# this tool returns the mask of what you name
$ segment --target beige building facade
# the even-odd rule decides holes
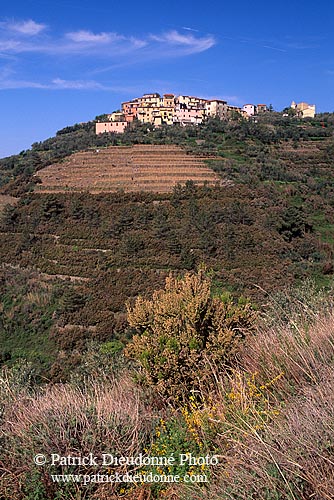
[[[256,106],[253,104],[245,104],[242,109],[248,116],[252,116],[255,115],[256,111]]]
[[[316,108],[314,104],[309,104],[305,102],[301,102],[297,104],[293,101],[292,102],[290,107],[295,110],[298,117],[305,118],[314,118],[316,112]]]
[[[227,112],[227,102],[222,100],[216,99],[212,100],[208,100],[205,105],[206,113],[207,117],[217,117],[223,120],[227,120],[228,115]]]
[[[176,95],[172,93],[161,96],[157,93],[147,93],[142,96],[126,102],[122,102],[122,111],[127,122],[132,122],[135,118],[144,123],[149,123],[157,126],[165,124],[170,125],[177,123],[182,124],[199,124],[209,117],[217,117],[223,120],[228,120],[235,112],[244,117],[249,116],[249,110],[242,109],[236,106],[229,106],[225,100],[219,99],[206,99],[194,96],[184,95]],[[255,114],[256,106],[252,105]]]

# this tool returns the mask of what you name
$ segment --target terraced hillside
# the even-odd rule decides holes
[[[221,178],[205,165],[204,158],[186,154],[182,148],[172,145],[135,145],[133,146],[115,146],[75,153],[62,162],[53,164],[37,172],[37,176],[43,181],[36,189],[40,192],[55,192],[87,190],[92,193],[103,192],[111,192],[121,189],[125,191],[143,191],[170,192],[177,183],[184,184],[187,180],[191,180],[200,185],[206,182],[210,184],[221,183]]]

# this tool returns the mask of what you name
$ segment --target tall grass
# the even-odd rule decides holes
[[[55,474],[71,473],[76,474],[93,474],[98,472],[95,466],[77,466],[70,468],[65,466],[41,467],[34,466],[33,458],[38,452],[49,458],[53,452],[63,456],[88,456],[90,452],[99,457],[103,453],[110,453],[117,456],[137,456],[145,447],[152,432],[153,416],[149,406],[144,404],[142,395],[134,385],[129,376],[124,374],[121,381],[116,381],[112,384],[89,383],[82,387],[67,385],[48,386],[43,390],[34,394],[29,394],[24,390],[11,401],[6,400],[0,437],[2,444],[2,456],[0,462],[0,497],[8,499],[34,498],[44,500],[54,498],[57,485],[50,483],[50,473]],[[82,496],[75,496],[75,484],[72,489],[59,498],[88,498],[93,493],[89,487],[83,488]],[[109,490],[109,495],[114,492]]]
[[[322,370],[334,364],[334,326],[333,303],[331,297],[308,290],[305,296],[284,298],[284,302],[273,301],[270,305],[269,313],[265,319],[265,323],[258,329],[257,335],[248,341],[243,347],[239,355],[240,364],[244,370],[250,373],[256,372],[259,378],[263,383],[274,378],[280,373],[284,373],[279,385],[282,392],[280,397],[287,396],[305,384],[317,384],[321,379]]]
[[[334,494],[334,316],[330,301],[324,295],[317,305],[294,299],[288,305],[290,309],[289,318],[275,310],[274,321],[266,319],[267,326],[261,326],[256,335],[245,344],[238,357],[239,367],[227,377],[217,372],[215,398],[216,418],[220,419],[220,431],[216,434],[215,443],[216,448],[222,450],[221,468],[207,491],[200,489],[184,489],[182,499],[239,500],[333,500]]]
[[[228,449],[222,457],[222,467],[215,480],[205,492],[200,489],[194,491],[184,490],[182,498],[186,499],[235,500],[247,500],[251,499],[266,500],[332,500],[334,489],[334,395],[333,391],[334,377],[333,370],[329,369],[315,385],[304,387],[300,393],[283,406],[277,418],[263,425],[263,420],[254,410],[249,414],[240,415],[225,428],[234,430],[228,434]],[[217,446],[226,447],[226,433],[217,437]]]

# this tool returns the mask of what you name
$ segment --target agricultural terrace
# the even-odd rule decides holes
[[[127,192],[140,191],[170,192],[177,183],[184,184],[188,179],[199,185],[221,183],[221,178],[209,168],[205,162],[206,158],[188,154],[180,147],[172,145],[135,145],[133,146],[115,146],[104,148],[97,148],[73,154],[61,162],[52,164],[41,170],[37,174],[42,182],[36,189],[40,192],[50,192],[79,191],[86,190],[92,193],[105,192],[112,192],[118,190],[123,190]]]

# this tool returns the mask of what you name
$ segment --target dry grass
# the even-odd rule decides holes
[[[25,499],[27,483],[33,471],[33,458],[36,453],[42,453],[49,458],[52,453],[57,453],[62,456],[88,456],[91,451],[95,457],[108,452],[118,456],[137,456],[144,448],[151,433],[153,422],[153,416],[148,407],[142,402],[142,395],[134,385],[129,376],[124,375],[121,380],[111,384],[88,384],[83,388],[67,385],[48,386],[40,393],[32,395],[23,390],[20,394],[15,394],[14,400],[6,403],[0,437],[4,444],[0,464],[1,483],[0,490],[0,498]],[[63,474],[67,467],[53,467],[46,465],[43,469],[42,481],[46,486],[46,498],[53,499],[55,485],[50,483],[49,474]],[[76,466],[70,472],[76,474],[93,474],[98,472],[94,466]],[[10,389],[8,381],[2,378],[2,385],[7,384],[7,394]],[[117,470],[124,473],[124,466],[119,466]],[[12,497],[6,496],[10,490]],[[90,498],[83,494],[82,498]]]
[[[277,418],[269,424],[263,426],[262,419],[256,418],[256,411],[252,412],[252,418],[245,414],[242,425],[236,421],[234,439],[229,439],[229,447],[222,458],[222,467],[220,474],[205,493],[201,490],[190,492],[186,491],[184,498],[191,499],[230,500],[247,500],[251,499],[268,500],[332,500],[334,488],[334,398],[333,390],[334,376],[332,369],[323,374],[323,380],[313,387],[306,387],[283,408]],[[226,445],[226,438],[220,445]]]
[[[287,397],[294,391],[307,384],[317,384],[321,378],[321,373],[328,365],[333,363],[334,355],[334,314],[323,316],[319,315],[311,326],[298,324],[294,321],[287,325],[281,325],[277,328],[263,329],[258,332],[257,336],[245,345],[240,355],[240,362],[244,370],[250,373],[256,372],[262,384],[274,378],[280,373],[284,373],[284,377],[280,381],[280,387],[281,395]]]
[[[334,313],[319,311],[319,315],[312,313],[314,323],[310,324],[299,311],[306,306],[300,303],[300,310],[295,309],[295,316],[290,324],[281,324],[268,330],[262,328],[254,338],[248,341],[239,357],[240,368],[231,373],[227,379],[216,372],[217,387],[214,398],[207,394],[206,399],[214,400],[215,416],[219,429],[215,439],[216,448],[222,450],[221,469],[207,491],[185,489],[183,499],[237,500],[333,500],[334,480]]]

